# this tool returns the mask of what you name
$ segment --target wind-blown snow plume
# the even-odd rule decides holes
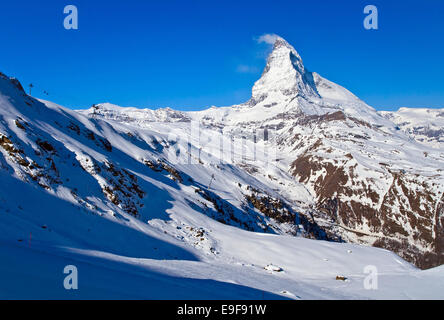
[[[409,112],[382,115],[344,88],[306,69],[299,54],[287,41],[275,35],[263,35],[258,41],[274,44],[262,76],[254,85],[251,99],[243,104],[194,112],[124,108],[109,104],[96,104],[88,110],[75,111],[27,96],[18,80],[0,74],[0,258],[0,297],[43,298],[72,297],[64,290],[59,278],[65,264],[76,265],[86,281],[81,283],[80,298],[236,298],[261,299],[265,290],[268,298],[310,299],[317,298],[443,298],[443,267],[421,272],[403,258],[424,269],[443,264],[444,240],[444,153],[421,138],[431,132],[421,130],[422,123],[403,124]],[[384,286],[378,290],[365,290],[363,270],[370,265],[376,267]],[[33,274],[28,265],[36,265],[40,274]],[[396,254],[370,246],[392,250]]]

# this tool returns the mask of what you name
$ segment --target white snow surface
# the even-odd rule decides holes
[[[401,130],[408,134],[411,138],[434,148],[444,150],[444,108],[439,109],[421,108],[405,108],[405,107],[393,112],[384,111],[380,112],[383,116],[397,124]]]
[[[372,140],[367,148],[378,147],[389,132],[405,156],[393,156],[394,165],[401,169],[411,167],[410,158],[420,143],[409,142],[404,133],[397,131],[392,119],[378,113],[347,90],[305,69],[297,51],[281,38],[268,61],[269,66],[253,89],[252,100],[246,104],[187,113],[168,109],[152,110],[120,107],[110,104],[101,104],[78,113],[48,101],[38,101],[21,92],[8,78],[0,76],[0,137],[8,137],[23,149],[23,157],[31,162],[31,155],[41,152],[36,143],[36,137],[50,142],[57,150],[50,154],[63,184],[42,176],[35,182],[7,151],[0,148],[0,298],[5,299],[262,299],[444,299],[444,269],[440,266],[423,272],[388,250],[360,245],[313,240],[289,234],[289,227],[260,216],[273,232],[264,234],[250,219],[252,231],[221,223],[207,213],[212,204],[196,192],[198,185],[234,208],[241,208],[245,203],[246,186],[252,186],[270,195],[287,199],[295,211],[309,207],[313,200],[313,192],[294,180],[288,172],[293,146],[282,146],[275,155],[282,161],[270,161],[266,151],[271,147],[263,141],[254,146],[245,141],[247,167],[259,169],[251,174],[240,164],[241,150],[221,149],[220,145],[229,144],[224,131],[236,132],[242,126],[244,135],[265,123],[278,123],[282,113],[325,114],[339,111],[380,127],[381,133]],[[142,198],[132,197],[141,215],[134,217],[106,199],[102,192],[109,178],[96,166],[112,163],[136,176],[139,185],[146,193]],[[174,168],[193,180],[178,184],[172,176],[154,171],[143,164],[145,160],[170,159],[175,154]],[[79,274],[79,290],[65,290],[63,268],[67,265],[77,266]],[[442,165],[438,152],[430,147],[432,158],[422,160],[420,168],[426,175]],[[364,286],[366,266],[375,266],[378,271],[378,289],[369,291]],[[352,154],[370,166],[388,156],[376,153],[376,160],[371,161],[358,150]],[[192,120],[203,124],[197,139],[193,133]],[[100,139],[106,139],[114,147],[110,153],[100,146]],[[341,146],[331,143],[337,155],[342,153]],[[347,277],[347,281],[336,281],[338,274]],[[25,131],[16,125],[17,120],[25,124]],[[241,145],[243,140],[236,136],[234,145]],[[285,135],[289,128],[284,126],[281,133]],[[258,148],[253,160],[253,148]],[[170,142],[178,138],[176,145]]]

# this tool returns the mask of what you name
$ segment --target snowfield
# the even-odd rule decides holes
[[[423,141],[409,135],[420,131],[428,111],[401,110],[395,114],[377,112],[344,88],[306,70],[299,55],[285,40],[278,38],[263,75],[253,89],[252,99],[245,104],[193,112],[124,108],[107,103],[95,105],[87,110],[74,111],[27,95],[17,80],[0,74],[0,299],[444,299],[444,270],[442,265],[444,156],[439,139]],[[78,290],[66,290],[64,268],[70,264],[78,269]],[[425,113],[421,119],[407,123],[406,118],[417,119],[416,112]]]
[[[444,146],[444,108],[438,109],[414,108],[401,108],[395,112],[389,112],[383,111],[379,113],[391,120],[399,126],[399,129],[407,133],[411,138],[435,148],[443,150]]]
[[[136,220],[123,222],[105,219],[86,213],[63,201],[54,201],[51,196],[43,197],[35,190],[30,190],[19,181],[9,181],[7,185],[10,192],[16,188],[29,197],[27,203],[20,202],[19,195],[13,199],[22,204],[20,211],[3,213],[1,217],[0,253],[1,257],[0,276],[1,283],[0,298],[6,299],[221,299],[442,299],[444,286],[443,267],[421,271],[387,250],[355,245],[314,240],[289,236],[254,233],[221,224],[196,212],[178,212],[185,218],[196,215],[217,252],[190,246],[180,236],[175,221],[146,224]],[[64,277],[63,270],[66,265],[73,265],[78,268],[79,290],[65,290],[63,286]],[[377,290],[366,290],[364,286],[365,277],[364,268],[369,265],[374,266],[378,269]],[[270,264],[283,268],[281,272],[270,272],[264,268]],[[347,276],[347,281],[339,281],[335,279],[337,275]],[[50,222],[48,229],[43,229],[40,222]],[[23,229],[32,233],[32,241],[24,234]],[[39,201],[44,203],[38,208],[31,208]],[[12,241],[18,235],[23,235],[21,241]]]

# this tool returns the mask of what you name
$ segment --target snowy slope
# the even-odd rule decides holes
[[[0,298],[230,298],[243,299],[280,298],[301,299],[324,298],[443,298],[442,268],[421,271],[392,252],[364,245],[374,245],[389,249],[423,268],[441,264],[443,219],[443,153],[413,140],[396,125],[342,87],[306,70],[299,55],[284,39],[278,39],[262,78],[255,84],[251,100],[241,105],[186,113],[169,109],[145,110],[98,103],[88,110],[76,112],[48,101],[40,101],[26,95],[18,81],[0,73],[0,253],[3,262],[0,266]],[[73,264],[79,268],[81,289],[75,293],[62,290],[63,266]],[[379,290],[366,290],[364,268],[369,265],[377,267],[379,274]],[[26,260],[36,266],[31,271],[22,263]],[[336,276],[345,276],[347,281],[336,280]]]
[[[154,122],[188,122],[191,120],[184,113],[168,108],[154,110],[148,109],[128,108],[124,108],[108,103],[103,103],[105,104],[93,105],[90,109],[79,112],[92,117],[103,117],[117,121],[134,124],[140,126]]]
[[[62,200],[53,200],[53,196],[13,178],[2,176],[2,195],[6,186],[11,192],[10,206],[6,209],[3,204],[1,219],[0,253],[2,263],[0,267],[0,297],[7,299],[15,298],[112,299],[217,299],[349,299],[386,298],[393,299],[442,298],[444,283],[442,269],[420,271],[390,252],[376,248],[311,240],[295,237],[252,233],[219,223],[196,212],[192,213],[207,233],[205,237],[214,241],[217,254],[211,254],[206,249],[189,246],[181,237],[174,220],[167,223],[160,221],[147,224],[133,219],[123,224],[117,219],[109,219],[91,214]],[[67,265],[76,265],[79,273],[79,291],[68,291],[63,289],[63,268]],[[363,270],[368,264],[378,268],[378,290],[366,290],[362,284],[366,275]],[[283,272],[271,272],[264,269],[269,263],[281,267]],[[336,275],[347,276],[346,282],[336,280]],[[26,194],[28,201],[20,201],[20,194]],[[177,217],[188,216],[185,212],[177,211]],[[27,238],[29,231],[33,236],[31,242]],[[184,229],[190,226],[179,224]],[[43,221],[48,228],[42,228]]]
[[[224,149],[223,159],[272,187],[278,197],[298,206],[296,210],[311,218],[332,238],[381,247],[392,250],[421,268],[428,268],[442,264],[444,260],[444,194],[443,184],[444,156],[443,149],[423,142],[421,133],[438,142],[441,125],[439,121],[440,111],[421,111],[423,115],[407,110],[398,112],[396,117],[387,113],[378,112],[344,88],[306,69],[297,51],[283,39],[278,37],[261,78],[254,85],[251,99],[243,104],[194,112],[182,112],[181,118],[192,121],[181,127],[187,132],[174,131],[177,136],[191,136],[198,131],[201,138],[194,138],[191,147],[214,155]],[[109,106],[105,104],[96,105],[96,112],[90,109],[83,113],[95,117],[94,112],[102,119],[126,125],[134,122],[124,120],[126,108],[119,108],[119,119],[108,115]],[[173,126],[150,121],[136,126],[140,128],[149,128],[161,132],[170,131]],[[413,132],[419,133],[414,140],[407,129],[402,129],[400,114],[415,120]],[[231,140],[234,146],[244,151],[234,151],[234,162],[229,151],[220,140]],[[257,148],[265,152],[268,156],[257,156]]]
[[[432,147],[441,149],[442,150],[444,146],[444,109],[408,108],[401,108],[395,112],[381,112],[381,114],[398,125],[399,129],[407,133],[412,138],[420,142]]]

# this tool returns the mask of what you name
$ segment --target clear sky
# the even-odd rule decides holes
[[[0,72],[17,77],[25,86],[32,82],[35,86],[32,94],[72,108],[87,107],[95,103],[109,102],[125,106],[150,107],[171,107],[182,110],[198,110],[213,105],[220,106],[240,103],[249,99],[252,85],[260,77],[269,47],[254,40],[264,33],[274,33],[283,37],[298,50],[307,68],[347,88],[376,109],[394,110],[401,106],[414,107],[444,107],[444,1],[440,0],[348,0],[295,0],[287,1],[237,0],[155,0],[57,0],[0,1]],[[65,30],[63,26],[63,7],[69,4],[76,5],[79,11],[79,30]],[[363,28],[364,8],[368,4],[376,5],[379,11],[379,30],[367,30]]]

